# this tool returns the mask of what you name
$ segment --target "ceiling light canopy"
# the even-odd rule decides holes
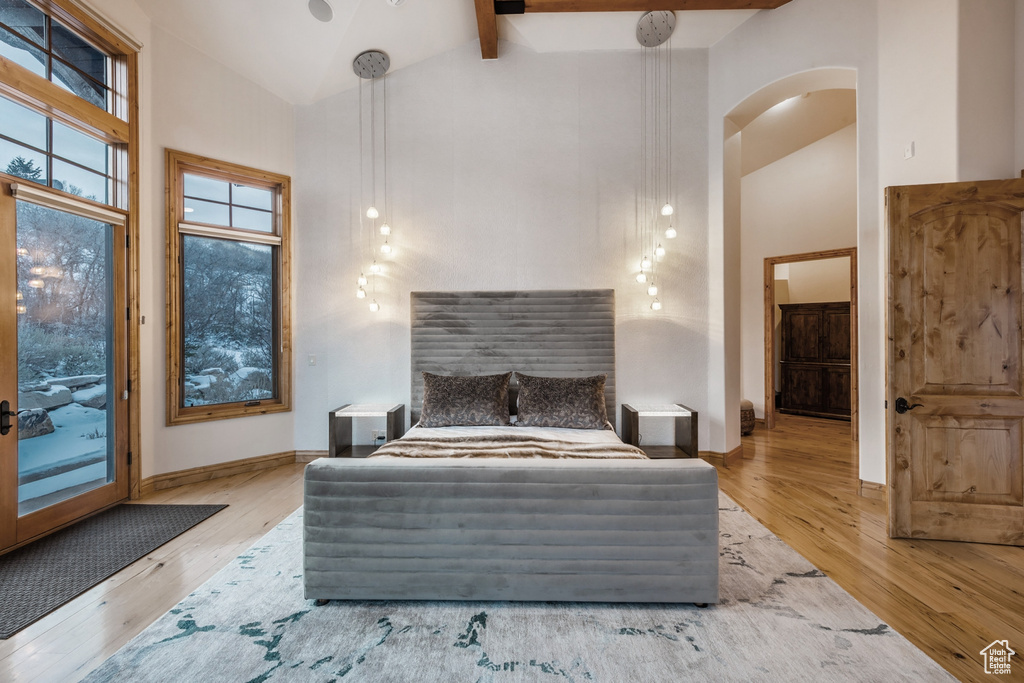
[[[308,0],[308,8],[311,14],[318,20],[322,22],[330,22],[333,18],[333,9],[327,0]]]

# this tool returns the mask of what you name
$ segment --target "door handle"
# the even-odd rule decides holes
[[[924,404],[916,403],[912,405],[903,397],[898,397],[895,402],[895,411],[899,414],[903,414],[918,407],[922,407]]]
[[[12,428],[12,424],[10,418],[17,415],[16,411],[11,411],[9,401],[5,400],[0,401],[0,436],[8,434]]]

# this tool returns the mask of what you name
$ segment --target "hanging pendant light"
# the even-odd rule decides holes
[[[365,229],[361,216],[373,221],[368,229],[367,242],[371,255],[376,253],[379,245],[380,255],[392,255],[394,250],[389,240],[392,230],[388,220],[391,210],[388,191],[388,159],[387,82],[385,77],[390,66],[390,59],[386,53],[378,50],[367,50],[357,55],[352,64],[354,73],[359,77],[359,135],[360,205],[368,207],[360,215],[360,226]],[[369,278],[361,273],[358,280],[357,298],[367,299],[366,285],[372,284],[373,301],[368,305],[371,312],[379,312],[380,306],[375,298],[377,280],[384,270],[374,259],[368,270]],[[383,124],[383,197],[377,196],[378,178],[377,164],[378,150],[378,127]],[[365,82],[369,84],[370,95],[369,108],[369,126],[364,125],[363,89]],[[369,202],[366,201],[366,177],[363,155],[367,148],[370,156],[369,171]],[[383,83],[382,111],[378,111],[377,81]],[[383,218],[378,230],[375,223],[378,218]],[[385,238],[382,244],[378,242],[378,233]],[[378,202],[382,197],[383,205]]]
[[[640,74],[640,135],[639,154],[640,180],[637,186],[637,230],[640,241],[640,253],[644,254],[636,280],[639,284],[647,284],[648,295],[654,297],[660,292],[654,281],[666,250],[657,237],[663,229],[666,240],[677,236],[671,219],[676,210],[673,204],[672,159],[673,154],[672,133],[672,53],[669,41],[675,29],[676,17],[673,11],[659,10],[645,13],[636,26],[636,38],[641,47]],[[661,310],[662,304],[656,297],[650,304],[651,310]],[[663,227],[667,217],[668,227]],[[653,254],[653,259],[646,254]]]

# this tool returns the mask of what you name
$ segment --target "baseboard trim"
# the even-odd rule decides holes
[[[328,457],[329,451],[327,450],[301,450],[299,451],[295,451],[295,462],[300,463],[307,463],[322,457]]]
[[[298,462],[296,450],[236,460],[161,474],[143,479],[140,487],[142,496],[161,490],[239,474],[267,469]]]
[[[711,451],[700,451],[700,457],[707,460],[711,460],[721,464],[727,468],[742,460],[743,452],[743,444],[726,453]]]
[[[876,500],[886,500],[886,487],[884,484],[862,480],[859,480],[859,495],[866,498]]]

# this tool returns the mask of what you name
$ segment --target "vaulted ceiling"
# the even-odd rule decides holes
[[[483,2],[485,19],[494,30],[481,45],[498,56],[497,39],[509,40],[540,52],[636,49],[635,24],[644,11],[655,9],[689,10],[678,19],[672,45],[676,48],[707,48],[763,8],[777,7],[788,0],[525,0],[523,14],[494,15],[495,0],[404,0],[396,5],[386,0],[329,0],[334,10],[334,20],[324,24],[312,16],[302,0],[135,0],[158,27],[295,105],[311,103],[354,86],[358,82],[350,67],[354,56],[367,49],[380,49],[390,54],[392,69],[399,69],[476,40],[483,33],[478,22]]]

